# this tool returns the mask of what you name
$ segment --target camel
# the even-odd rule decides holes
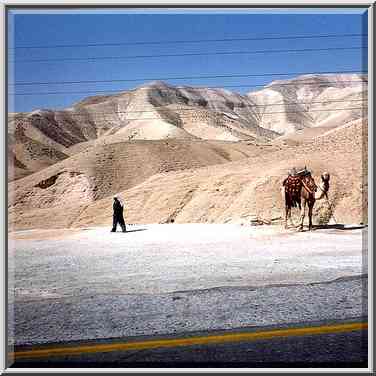
[[[309,230],[312,230],[312,214],[314,205],[316,201],[327,197],[327,194],[329,190],[329,185],[330,175],[328,172],[324,172],[321,176],[321,183],[317,186],[310,172],[305,167],[304,170],[290,174],[284,181],[282,191],[285,202],[285,229],[288,228],[287,222],[289,217],[291,219],[291,207],[298,207],[301,211],[300,223],[299,230],[302,231],[304,222],[306,204],[308,207]]]

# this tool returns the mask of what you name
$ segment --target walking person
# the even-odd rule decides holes
[[[116,232],[117,224],[119,223],[122,229],[122,232],[126,232],[126,228],[124,219],[123,214],[124,205],[122,201],[118,196],[114,196],[113,201],[113,224],[111,232]]]

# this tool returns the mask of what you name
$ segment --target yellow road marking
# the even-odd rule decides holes
[[[172,339],[150,340],[135,342],[124,342],[108,344],[86,345],[71,347],[61,347],[38,349],[23,351],[18,351],[11,353],[16,359],[40,358],[45,357],[75,355],[93,353],[98,353],[150,349],[166,347],[172,347],[196,345],[232,342],[252,341],[262,339],[267,339],[279,337],[298,336],[324,334],[354,331],[364,329],[368,329],[368,323],[350,323],[348,324],[342,324],[326,326],[295,328],[281,329],[255,332],[237,333],[184,338]]]

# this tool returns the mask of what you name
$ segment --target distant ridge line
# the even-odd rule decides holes
[[[315,112],[328,112],[337,111],[360,110],[367,110],[369,106],[365,106],[361,107],[338,108],[332,109],[320,109],[292,111],[268,112],[263,113],[257,115],[265,116],[263,115],[280,114],[306,113]],[[73,114],[65,113],[71,117],[78,117],[82,116],[89,117],[93,115],[101,115],[105,116],[106,115],[122,114],[133,113],[131,112],[122,111],[124,112],[113,112],[109,113],[95,112],[88,112],[84,114]],[[146,118],[131,118],[123,119],[126,121],[132,121],[155,120],[167,120],[160,117],[150,117]],[[55,113],[58,112],[64,112],[64,110],[56,110],[58,111],[51,110],[47,110]],[[180,118],[188,118],[187,114],[183,116],[179,115]],[[189,111],[197,111],[198,109],[196,108]],[[216,112],[213,111],[215,116],[218,112]],[[150,111],[141,111],[144,112],[152,112]],[[15,112],[14,114],[20,114]],[[34,111],[29,111],[32,112]]]
[[[313,82],[301,82],[297,81],[293,83],[287,83],[275,84],[271,83],[267,84],[249,85],[234,85],[212,86],[191,86],[187,85],[183,86],[174,86],[174,88],[179,89],[214,89],[237,88],[251,88],[255,87],[268,88],[278,86],[294,86],[298,84],[301,85],[321,85],[337,83],[337,81]],[[109,93],[120,93],[126,91],[131,92],[148,89],[147,87],[137,87],[139,88],[127,89],[116,89],[85,91],[76,91],[54,92],[44,92],[14,93],[10,93],[7,95],[49,95],[72,94],[86,94]],[[344,81],[338,81],[341,83],[363,83],[368,84],[368,81],[362,80],[346,80]]]
[[[102,80],[88,80],[66,81],[46,81],[24,82],[16,82],[12,84],[8,84],[10,86],[37,85],[64,84],[94,83],[121,82],[150,81],[176,80],[193,79],[223,78],[228,78],[255,77],[280,76],[298,75],[297,76],[305,75],[322,74],[341,74],[354,73],[363,74],[368,73],[368,71],[356,70],[343,70],[339,71],[328,71],[306,72],[291,72],[269,73],[247,74],[227,74],[211,75],[189,76],[161,77],[155,78],[151,77],[145,78],[120,79]]]

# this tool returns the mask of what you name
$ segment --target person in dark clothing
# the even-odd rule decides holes
[[[123,214],[123,205],[122,203],[117,196],[114,197],[113,208],[113,226],[111,232],[116,232],[117,224],[119,223],[122,229],[122,232],[126,232],[126,228],[124,219]]]

